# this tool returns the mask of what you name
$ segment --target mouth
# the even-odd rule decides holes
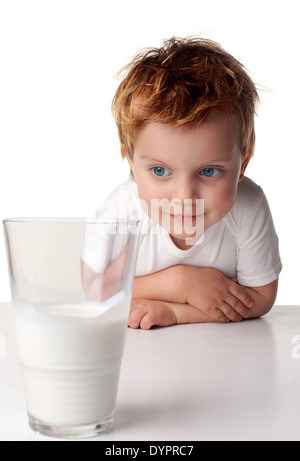
[[[202,216],[204,215],[202,214],[197,214],[199,215],[193,214],[170,214],[170,217],[174,219],[175,221],[182,222],[190,223],[194,222]]]

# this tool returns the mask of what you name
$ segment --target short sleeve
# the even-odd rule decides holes
[[[239,239],[238,240],[238,250],[237,279],[239,284],[246,286],[262,286],[268,284],[277,279],[282,268],[279,250],[278,238],[275,229],[269,205],[264,193],[260,187],[256,185],[256,193],[252,200],[248,204],[246,217],[243,221]]]
[[[114,223],[110,226],[108,225],[104,228],[100,225],[87,225],[85,233],[82,254],[82,260],[94,271],[101,274],[105,271],[108,265],[119,257],[125,248],[127,241],[127,234],[120,231],[117,238],[114,238]],[[96,212],[96,217],[105,220],[118,219],[122,220],[133,219],[136,215],[132,201],[131,195],[125,183],[117,187],[98,208]]]

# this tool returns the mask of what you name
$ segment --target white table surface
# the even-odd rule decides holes
[[[239,323],[179,325],[167,328],[158,328],[148,331],[128,329],[120,379],[114,428],[110,433],[86,440],[95,441],[183,441],[246,440],[300,440],[300,361],[296,357],[300,356],[300,327],[300,306],[274,306],[271,312],[261,319],[250,320]],[[0,440],[48,440],[52,439],[35,434],[28,426],[22,387],[21,373],[18,363],[14,337],[11,304],[0,302]]]

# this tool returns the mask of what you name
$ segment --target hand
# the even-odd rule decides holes
[[[169,326],[173,325],[177,323],[177,319],[175,314],[170,304],[166,302],[162,301],[142,299],[133,299],[131,305],[128,324],[131,328],[140,328],[148,330],[153,326]]]
[[[187,303],[195,307],[213,319],[222,322],[234,321],[235,322],[249,317],[251,313],[250,309],[254,303],[245,289],[236,283],[235,279],[230,279],[226,277],[218,270],[211,268],[201,268],[190,266],[181,266],[183,271],[184,282],[187,296]]]

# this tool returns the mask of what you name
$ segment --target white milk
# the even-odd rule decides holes
[[[23,374],[27,410],[30,416],[48,425],[80,425],[96,423],[112,416],[115,406],[121,361],[127,325],[130,299],[124,299],[121,292],[104,304],[92,302],[75,305],[61,304],[36,308],[26,305],[17,304],[15,308],[16,333]]]

